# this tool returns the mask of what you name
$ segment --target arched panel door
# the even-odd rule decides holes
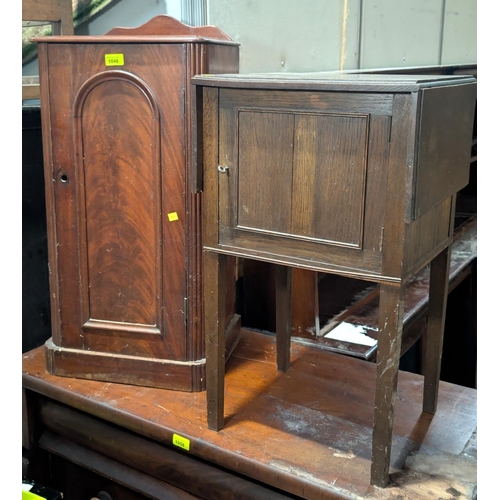
[[[153,101],[135,79],[119,77],[112,75],[92,87],[81,102],[77,102],[76,131],[77,135],[79,175],[83,182],[79,184],[80,228],[81,249],[86,253],[82,270],[82,293],[84,318],[87,327],[122,327],[133,331],[137,324],[159,334],[161,325],[161,236],[159,218],[161,211],[160,201],[159,114]]]

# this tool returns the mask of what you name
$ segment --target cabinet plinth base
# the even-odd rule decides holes
[[[191,361],[182,361],[134,356],[64,347],[56,345],[51,337],[46,341],[45,346],[46,369],[50,374],[58,376],[127,384],[190,392],[205,391],[205,378],[206,367],[205,358]],[[241,317],[235,314],[228,326],[226,332],[227,358],[240,340]]]

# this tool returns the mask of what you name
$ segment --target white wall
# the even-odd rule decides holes
[[[264,71],[325,71],[329,70],[471,63],[477,63],[477,0],[207,0],[208,23],[218,26],[241,44],[240,72],[244,73]]]
[[[343,69],[394,67],[470,63],[477,63],[477,0],[207,0],[207,24],[216,25],[241,44],[240,51],[240,69],[241,73],[256,72],[286,72],[323,71]],[[186,15],[194,9],[202,9],[202,0],[120,0],[99,13],[89,22],[75,29],[78,35],[100,35],[117,26],[131,27],[140,25],[159,14],[167,14],[186,22]],[[23,75],[37,75],[38,69],[36,61],[23,66]]]
[[[341,55],[343,19],[342,2],[328,0],[208,0],[208,23],[217,26],[240,43],[240,69],[241,73],[252,72],[267,72],[282,71],[286,72],[324,70],[339,67]]]

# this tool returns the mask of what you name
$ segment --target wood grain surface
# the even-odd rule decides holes
[[[391,485],[383,490],[370,485],[370,466],[373,407],[375,392],[375,366],[371,363],[291,342],[291,369],[284,374],[277,371],[275,342],[272,336],[243,330],[242,338],[226,367],[225,389],[225,427],[217,433],[206,427],[206,393],[190,393],[60,377],[48,374],[44,367],[43,350],[39,348],[23,355],[23,385],[30,395],[33,391],[152,440],[170,449],[174,432],[190,440],[191,446],[188,454],[304,498],[327,499],[427,500],[431,498],[456,499],[473,499],[476,486],[476,390],[441,382],[439,406],[434,416],[421,413],[423,376],[399,371],[390,471]]]

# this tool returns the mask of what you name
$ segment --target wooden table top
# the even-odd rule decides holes
[[[219,433],[206,428],[206,392],[192,393],[54,376],[46,372],[43,346],[23,354],[23,387],[170,446],[174,433],[189,440],[189,450],[185,452],[302,497],[312,499],[382,499],[475,498],[477,465],[476,456],[477,402],[475,390],[441,381],[437,413],[433,416],[421,413],[423,376],[400,371],[391,458],[391,486],[382,490],[369,485],[376,364],[292,342],[291,369],[285,374],[276,371],[275,336],[243,330],[242,338],[226,367],[225,426]]]

